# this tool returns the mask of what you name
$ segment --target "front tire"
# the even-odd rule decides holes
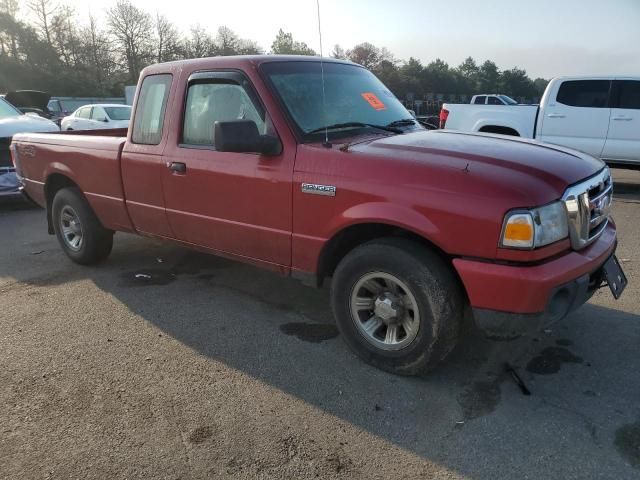
[[[52,203],[52,217],[54,229],[59,242],[64,251],[74,262],[84,265],[95,264],[107,258],[111,251],[113,243],[113,231],[104,228],[78,188],[63,188],[56,193]]]
[[[383,370],[402,375],[415,375],[431,369],[446,357],[456,345],[464,310],[464,296],[458,281],[451,268],[437,254],[417,243],[405,239],[389,238],[366,243],[351,251],[339,264],[334,274],[331,289],[332,306],[338,327],[344,340],[358,356],[368,363]]]

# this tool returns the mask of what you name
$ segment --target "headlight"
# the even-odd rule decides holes
[[[566,210],[564,205],[560,200],[542,207],[529,210],[514,210],[507,213],[504,221],[500,245],[504,247],[512,248],[531,249],[551,244],[568,236],[568,223]]]

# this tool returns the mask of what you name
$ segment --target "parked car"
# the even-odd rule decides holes
[[[115,104],[97,104],[93,105],[86,105],[79,108],[72,114],[64,118],[61,123],[61,128],[63,131],[74,130],[116,129],[123,128],[128,128],[131,115],[131,107],[127,105]]]
[[[20,193],[21,186],[12,163],[9,148],[14,134],[21,132],[46,132],[59,131],[59,128],[52,122],[36,115],[26,115],[8,102],[4,98],[0,98],[0,197],[16,195]]]
[[[25,114],[34,114],[50,120],[59,125],[62,116],[48,109],[51,102],[51,95],[45,92],[34,90],[11,91],[4,96],[6,100]]]
[[[475,132],[485,132],[533,138],[549,143],[568,147],[582,151],[615,166],[640,166],[640,77],[581,77],[557,77],[548,84],[539,106],[519,106],[515,107],[493,106],[480,107],[467,105],[443,104],[440,116],[440,126],[448,129]]]
[[[344,341],[365,361],[395,373],[414,374],[438,364],[455,346],[465,311],[470,307],[477,323],[490,332],[508,334],[538,327],[542,321],[560,318],[586,301],[606,281],[617,299],[625,285],[624,275],[614,256],[617,244],[615,223],[609,219],[613,182],[605,164],[585,153],[518,140],[423,128],[373,74],[359,65],[344,61],[306,57],[270,55],[189,60],[150,66],[141,73],[131,127],[125,139],[105,130],[94,134],[23,134],[15,136],[12,147],[18,172],[30,196],[47,209],[48,232],[55,233],[64,252],[76,263],[93,264],[109,257],[115,230],[170,240],[191,248],[240,260],[298,278],[317,287],[331,277],[331,304]]]
[[[479,95],[474,95],[471,99],[470,104],[481,105],[516,105],[519,103],[507,95],[497,94],[481,94]]]
[[[70,112],[65,109],[60,99],[52,98],[48,101],[47,108],[52,116],[52,120],[59,125],[61,124],[61,120],[66,116],[68,116]]]

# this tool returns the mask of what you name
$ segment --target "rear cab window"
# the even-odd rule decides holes
[[[557,94],[556,101],[567,106],[593,108],[609,108],[609,96],[611,81],[607,80],[570,80],[562,82]]]
[[[137,144],[154,145],[158,145],[162,138],[164,119],[172,78],[171,74],[148,75],[143,81],[141,85],[134,118],[132,134],[132,142]]]
[[[612,108],[640,110],[640,81],[632,80],[615,80],[613,85],[612,104]]]
[[[479,96],[475,98],[474,103],[475,104],[485,104],[486,100],[486,96]]]

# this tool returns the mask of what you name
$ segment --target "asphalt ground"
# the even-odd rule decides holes
[[[9,479],[254,478],[299,478],[632,479],[640,476],[640,172],[614,170],[616,194],[613,210],[619,231],[618,255],[630,283],[618,302],[603,288],[586,305],[561,322],[530,337],[508,342],[490,341],[470,328],[449,360],[433,373],[419,378],[396,377],[367,366],[350,353],[338,335],[329,307],[327,290],[314,290],[272,273],[143,238],[118,233],[111,258],[100,266],[82,267],[71,263],[46,231],[43,211],[18,202],[0,202],[0,477]],[[527,395],[504,368],[505,361],[513,366],[531,395]]]

